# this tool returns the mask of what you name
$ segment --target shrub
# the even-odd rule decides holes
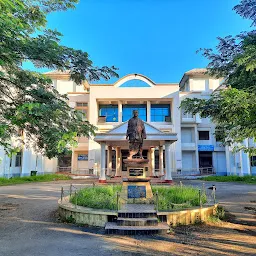
[[[201,178],[199,179],[207,181],[226,182],[240,182],[256,184],[256,177],[254,176],[249,175],[243,176],[229,175],[231,176],[212,176]]]
[[[70,199],[70,200],[74,205],[77,201],[77,205],[98,209],[108,209],[113,210],[117,209],[117,199],[116,194],[121,191],[122,186],[120,185],[109,185],[111,186],[97,187],[90,187],[79,190],[77,194],[77,199],[74,194]]]
[[[5,178],[0,178],[0,185],[4,185],[19,184],[33,182],[43,182],[59,180],[67,180],[71,179],[70,177],[65,175],[59,174],[47,174],[43,175],[33,176],[17,177],[13,177],[9,179]]]
[[[177,186],[167,187],[157,186],[153,186],[152,189],[155,194],[158,190],[158,209],[161,210],[182,209],[200,205],[199,198],[198,189],[190,186],[182,186],[184,187]],[[116,193],[121,191],[122,185],[109,185],[111,186],[93,187],[88,187],[80,190],[77,194],[77,198],[73,195],[70,199],[71,202],[78,205],[98,209],[108,209],[113,210],[117,209],[117,202]],[[206,197],[203,193],[202,198],[202,203],[206,203]]]
[[[158,209],[160,210],[164,210],[179,209],[188,208],[201,205],[200,204],[199,199],[199,190],[191,186],[175,186],[167,187],[153,186],[152,189],[153,193],[156,193],[158,190]],[[202,193],[202,197],[201,198],[203,204],[207,201],[205,193]]]

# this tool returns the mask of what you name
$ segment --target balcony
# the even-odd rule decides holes
[[[192,142],[188,143],[181,143],[182,150],[196,150],[196,143],[195,142]]]
[[[184,123],[194,123],[192,124],[196,123],[196,119],[195,116],[191,117],[186,117],[182,115],[181,122]]]

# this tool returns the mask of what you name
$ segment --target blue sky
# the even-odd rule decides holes
[[[233,6],[239,2],[238,0],[81,0],[75,10],[53,13],[48,16],[48,28],[55,28],[63,34],[61,44],[88,52],[95,65],[114,65],[119,68],[120,77],[130,73],[140,73],[145,75],[156,82],[179,82],[184,72],[193,68],[199,68],[207,66],[207,59],[196,53],[199,48],[211,48],[217,45],[217,36],[235,35],[242,31],[250,30],[250,21],[244,20],[232,10]]]

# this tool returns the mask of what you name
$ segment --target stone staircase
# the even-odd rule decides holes
[[[108,222],[105,227],[106,234],[136,235],[141,234],[143,235],[158,234],[166,234],[169,229],[167,223],[158,223],[157,213],[154,209],[154,205],[144,204],[126,204],[122,209],[118,211],[118,217],[116,222]]]

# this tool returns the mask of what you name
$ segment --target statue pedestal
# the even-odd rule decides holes
[[[146,172],[145,168],[148,167],[149,160],[147,159],[125,159],[123,161],[127,168],[128,174],[128,178],[124,178],[123,181],[121,196],[127,200],[127,203],[139,203],[137,204],[146,203],[152,203],[153,201],[153,195],[150,183],[150,178],[146,178]]]
[[[146,178],[146,167],[148,167],[149,160],[147,159],[124,159],[123,161],[126,167],[127,167],[128,175],[129,178],[138,178],[136,179]]]

